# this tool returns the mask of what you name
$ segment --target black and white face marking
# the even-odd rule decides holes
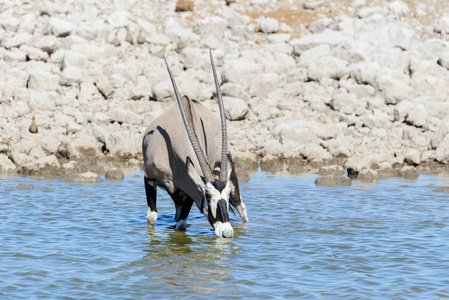
[[[208,204],[208,212],[207,216],[210,223],[214,227],[217,237],[231,238],[234,232],[232,227],[229,221],[229,199],[232,187],[229,181],[226,182],[222,181],[217,181],[213,182],[206,183],[206,196]]]

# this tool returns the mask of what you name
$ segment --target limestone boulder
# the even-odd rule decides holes
[[[309,66],[308,75],[309,80],[320,81],[325,78],[329,78],[333,79],[338,80],[349,75],[349,70],[345,61],[336,57],[330,56],[324,56],[314,62]]]
[[[326,175],[328,176],[319,177],[315,180],[315,184],[318,186],[333,186],[337,185],[350,186],[351,184],[351,179],[348,177],[339,177],[331,175]]]
[[[16,165],[5,155],[0,154],[0,173],[8,173],[15,172],[17,169]]]
[[[124,172],[117,168],[112,168],[108,170],[105,175],[105,178],[111,180],[123,180],[124,178]]]
[[[60,164],[57,159],[55,155],[51,155],[36,160],[30,163],[24,165],[18,168],[18,173],[25,175],[56,175],[58,172],[59,167],[60,169]]]
[[[229,120],[234,121],[243,120],[247,115],[249,111],[249,109],[248,105],[244,100],[237,98],[225,96],[224,95],[223,100],[226,112],[226,118]]]

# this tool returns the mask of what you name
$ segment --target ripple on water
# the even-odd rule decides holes
[[[1,229],[0,244],[0,298],[124,298],[142,298],[150,296],[157,298],[209,298],[213,297],[236,298],[386,298],[447,298],[449,294],[449,254],[447,247],[449,212],[447,196],[432,192],[430,185],[440,186],[443,179],[422,175],[418,180],[406,182],[398,178],[384,179],[378,184],[353,183],[351,187],[318,187],[313,184],[316,174],[286,177],[258,172],[254,174],[248,183],[241,183],[242,195],[247,206],[250,223],[242,224],[237,216],[230,216],[235,232],[234,240],[217,239],[209,224],[196,208],[192,209],[186,233],[173,231],[174,205],[163,191],[158,194],[159,217],[155,227],[148,228],[146,224],[146,205],[143,182],[128,174],[123,181],[106,181],[96,184],[81,184],[50,178],[11,176],[1,179],[0,208]],[[18,183],[34,184],[34,190],[17,190]]]

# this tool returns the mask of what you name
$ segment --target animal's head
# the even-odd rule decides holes
[[[186,98],[181,99],[173,75],[164,56],[165,62],[175,93],[178,104],[185,127],[200,167],[202,172],[202,177],[197,173],[190,158],[187,161],[187,172],[197,185],[200,186],[203,192],[203,202],[200,208],[210,223],[214,228],[217,236],[228,238],[232,237],[234,232],[229,221],[229,214],[230,196],[233,186],[229,179],[228,165],[229,163],[227,145],[228,145],[225,112],[222,98],[217,76],[211,52],[210,53],[211,62],[214,78],[220,111],[222,134],[222,147],[220,173],[219,179],[215,178],[202,150],[189,123],[183,103],[188,99]]]
[[[200,176],[194,167],[192,162],[189,157],[187,160],[187,172],[189,176],[203,192],[202,202],[198,206],[206,217],[214,229],[217,236],[222,237],[229,238],[233,236],[233,229],[229,221],[229,215],[230,205],[232,201],[230,197],[235,188],[231,181],[229,179],[229,172],[228,176],[212,177],[212,181],[208,176]],[[232,165],[228,163],[228,169],[231,169]],[[221,170],[214,170],[223,174],[227,173],[221,173]],[[203,171],[203,174],[208,172]]]

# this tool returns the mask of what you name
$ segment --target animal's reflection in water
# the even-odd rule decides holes
[[[217,239],[211,230],[209,237],[202,232],[194,234],[178,231],[171,231],[171,229],[165,228],[158,231],[157,227],[148,226],[148,237],[149,241],[145,243],[146,248],[142,263],[148,265],[144,268],[145,274],[150,280],[152,284],[182,285],[191,287],[193,292],[212,293],[218,290],[231,290],[231,286],[220,284],[210,284],[228,279],[234,270],[235,266],[233,259],[234,255],[239,253],[240,249],[232,239]],[[240,223],[235,225],[235,234],[234,239],[245,234],[246,230],[246,223]],[[206,223],[207,230],[210,230]]]

